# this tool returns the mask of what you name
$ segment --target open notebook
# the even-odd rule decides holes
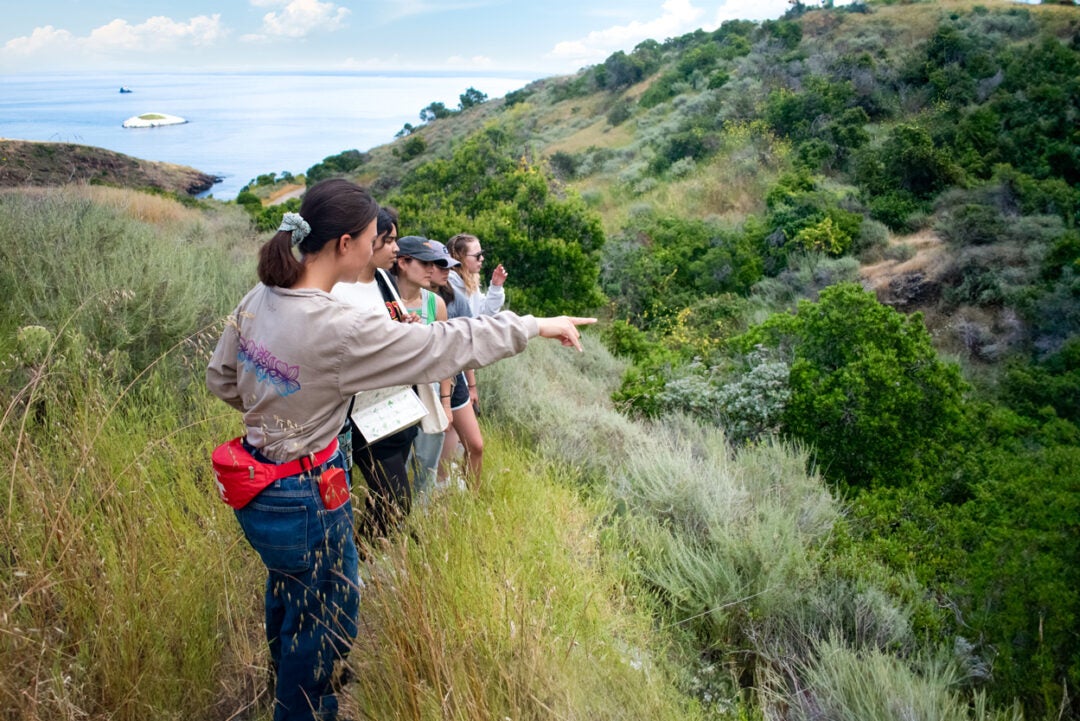
[[[357,393],[351,414],[352,421],[367,443],[371,443],[416,424],[427,414],[427,410],[410,386],[398,386],[389,388]]]

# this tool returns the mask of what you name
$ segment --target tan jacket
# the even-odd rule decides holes
[[[207,369],[207,385],[214,394],[242,412],[248,441],[273,460],[286,461],[326,447],[343,426],[349,400],[357,391],[440,380],[464,367],[479,368],[522,351],[538,330],[536,318],[505,312],[476,319],[461,318],[430,325],[398,323],[381,314],[365,313],[315,288],[292,290],[258,284],[244,298],[228,321]]]

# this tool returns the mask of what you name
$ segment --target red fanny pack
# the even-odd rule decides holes
[[[242,509],[267,486],[277,480],[323,465],[338,451],[338,445],[336,438],[323,450],[315,454],[282,464],[263,463],[255,459],[243,444],[243,437],[237,437],[215,448],[211,458],[217,485],[222,500],[235,509]],[[335,508],[343,504],[348,497],[344,471],[339,468],[330,468],[323,472],[319,485],[328,510],[333,510],[329,504],[331,499],[336,503]],[[332,486],[335,492],[330,499],[322,488]],[[344,500],[340,498],[341,486],[345,486]]]

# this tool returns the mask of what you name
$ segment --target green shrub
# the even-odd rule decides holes
[[[660,217],[650,212],[635,221],[636,228],[615,241],[607,252],[601,281],[605,291],[616,301],[619,314],[645,327],[669,317],[703,297],[724,293],[745,293],[762,275],[761,261],[747,235],[726,230],[717,224],[671,217]]]
[[[874,262],[873,258],[881,254],[888,245],[889,239],[889,230],[882,222],[865,217],[860,224],[858,235],[853,239],[852,251],[866,262]]]
[[[262,203],[261,199],[249,190],[245,188],[239,192],[235,200],[236,204],[243,206],[250,213],[256,212],[262,207]]]
[[[400,156],[403,161],[408,161],[420,156],[427,150],[427,143],[423,136],[418,134],[411,134],[400,144]],[[395,152],[399,149],[395,148]]]
[[[918,124],[900,124],[892,129],[880,147],[864,147],[855,156],[855,177],[859,185],[872,196],[898,199],[908,197],[915,201],[928,199],[950,185],[958,183],[962,176],[961,170],[953,162],[947,149],[938,147],[927,130]],[[878,215],[878,219],[896,228],[890,220]],[[892,221],[899,220],[894,212]]]
[[[793,243],[802,249],[808,251],[824,252],[831,255],[838,256],[846,252],[852,241],[851,236],[841,230],[833,221],[831,217],[826,216],[815,224],[803,227],[793,239]]]
[[[730,74],[722,70],[717,70],[710,75],[708,79],[707,88],[710,90],[720,89],[726,85],[730,79]]]
[[[459,110],[463,111],[487,102],[488,98],[487,94],[480,91],[473,87],[469,87],[459,97]]]
[[[347,150],[335,155],[326,157],[319,163],[309,168],[305,173],[307,186],[310,187],[320,181],[328,178],[346,175],[355,171],[368,160],[368,155],[355,150]]]
[[[733,443],[752,442],[780,434],[782,423],[791,394],[789,382],[790,366],[783,360],[772,358],[764,348],[755,348],[746,357],[739,372],[733,374],[720,387],[715,398],[721,425]]]
[[[551,99],[555,102],[560,102],[587,95],[591,91],[588,74],[580,74],[564,80],[560,79],[552,83],[547,89]]]
[[[415,233],[444,239],[464,231],[482,239],[489,262],[504,264],[516,279],[508,294],[515,310],[544,314],[587,312],[604,302],[598,285],[600,251],[605,241],[599,219],[573,193],[556,193],[544,171],[526,162],[519,162],[504,131],[489,127],[459,144],[450,157],[424,162],[404,178],[400,187],[387,201],[408,218]]]
[[[894,191],[885,194],[871,197],[868,203],[871,217],[881,222],[893,230],[899,232],[909,232],[914,229],[913,218],[926,206],[907,191]]]
[[[858,233],[863,219],[860,214],[842,209],[837,206],[846,199],[840,194],[822,189],[822,177],[813,175],[805,169],[782,175],[765,197],[769,212],[766,221],[774,230],[775,237],[766,237],[759,251],[765,258],[767,263],[776,273],[786,266],[789,254],[795,251],[822,251],[837,255],[845,253]]]
[[[1006,227],[1005,221],[996,209],[983,205],[968,203],[952,209],[938,216],[938,221],[935,225],[935,230],[946,240],[957,245],[982,245],[992,243],[1001,239]]]
[[[652,108],[670,99],[676,95],[676,84],[682,82],[682,77],[676,73],[668,72],[653,81],[639,99],[639,105],[643,108]]]
[[[614,90],[630,86],[640,81],[651,71],[651,67],[641,55],[637,53],[627,54],[623,51],[616,51],[605,60],[603,64],[595,66],[593,71],[596,84],[600,89]]]
[[[1057,416],[1080,426],[1080,337],[1073,337],[1064,343],[1061,348],[1038,363],[1015,359],[1007,365],[1001,384],[1002,397],[1011,408],[1031,418],[1045,419],[1045,409],[1052,408]]]
[[[575,156],[564,151],[557,151],[549,157],[548,162],[555,176],[561,179],[565,180],[574,179],[581,161]]]
[[[1060,217],[1067,227],[1074,228],[1080,213],[1080,189],[1071,186],[1060,178],[1048,178],[1040,180],[1017,171],[1009,165],[1001,164],[994,167],[994,181],[1000,184],[1001,192],[1005,201],[1019,205],[1021,212],[1027,215],[1055,215]]]
[[[791,396],[784,419],[785,432],[816,447],[820,466],[828,477],[858,487],[905,484],[934,473],[960,417],[963,384],[957,368],[939,361],[920,314],[907,317],[879,303],[873,294],[854,284],[839,284],[821,291],[819,302],[800,301],[795,315],[778,314],[734,341],[745,353],[758,344],[791,358]]]
[[[667,381],[663,368],[650,365],[635,365],[624,372],[620,386],[611,396],[613,402],[622,410],[633,417],[656,419],[665,411],[661,396]]]
[[[609,124],[613,126],[617,126],[629,119],[632,115],[633,109],[630,103],[624,99],[620,99],[612,105],[611,109],[607,112],[606,117]]]
[[[504,97],[504,107],[509,108],[526,101],[533,95],[534,91],[524,88],[520,89],[508,92]]]
[[[652,352],[658,347],[656,343],[650,340],[645,332],[624,320],[618,319],[603,327],[601,337],[609,351],[617,356],[626,357],[638,363],[644,363]]]

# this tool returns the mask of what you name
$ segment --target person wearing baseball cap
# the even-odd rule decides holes
[[[399,259],[403,257],[415,259],[424,262],[434,263],[442,267],[449,268],[452,261],[455,265],[461,264],[452,257],[442,243],[419,236],[406,236],[398,239],[398,250],[397,254]]]
[[[448,320],[446,304],[432,288],[433,278],[438,274],[444,281],[450,265],[456,263],[442,243],[419,236],[406,236],[398,240],[398,253],[393,271],[406,313],[418,317],[425,324]],[[445,427],[437,431],[426,432],[422,427],[412,443],[409,464],[413,471],[412,493],[408,499],[398,499],[398,505],[403,513],[408,513],[413,497],[422,497],[433,487],[444,438]],[[451,416],[451,378],[431,384],[448,422]]]

